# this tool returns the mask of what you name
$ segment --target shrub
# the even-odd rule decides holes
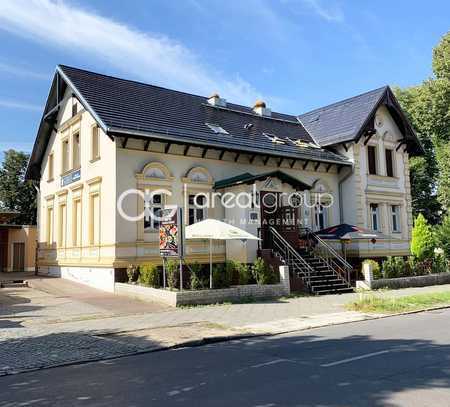
[[[252,274],[250,269],[248,265],[242,263],[238,263],[237,268],[237,270],[239,278],[239,283],[240,285],[244,285],[249,284],[252,278]]]
[[[202,266],[198,263],[196,262],[190,265],[190,288],[193,290],[197,290],[205,288],[204,280],[202,278],[201,274],[202,270]]]
[[[419,214],[415,220],[414,225],[412,232],[411,251],[416,258],[420,261],[433,257],[433,252],[435,245],[434,237],[432,231],[432,229],[423,215]]]
[[[268,284],[273,284],[277,282],[277,279],[273,268],[268,266],[265,261],[261,258],[257,258],[255,262],[252,267],[252,274],[257,283],[261,285]]]
[[[156,265],[150,264],[146,264],[139,267],[139,277],[138,282],[141,284],[146,285],[152,287],[159,288],[160,286],[160,274],[158,269]]]
[[[447,272],[448,270],[448,264],[446,258],[442,255],[436,255],[434,259],[433,258],[432,268],[432,272],[435,273],[440,273]]]
[[[138,279],[139,271],[138,267],[132,264],[130,264],[129,266],[128,264],[127,270],[128,282],[130,283],[134,282]]]
[[[166,262],[166,270],[167,284],[170,289],[173,289],[177,287],[179,279],[179,265],[177,261],[174,260],[170,260]]]
[[[437,226],[435,231],[436,243],[439,247],[443,249],[445,257],[450,260],[450,213],[444,217],[441,225]]]
[[[374,279],[379,279],[383,278],[383,275],[381,271],[381,268],[378,262],[374,260],[370,259],[367,259],[363,261],[362,265],[362,269],[363,271],[364,264],[371,264],[372,266],[373,275]]]
[[[401,257],[388,257],[382,264],[383,274],[385,278],[394,278],[403,277],[411,275],[411,270],[409,266],[405,260]]]
[[[231,283],[231,275],[230,271],[231,269],[230,265],[225,264],[215,264],[213,267],[213,288],[219,289],[222,288],[226,288],[230,287]]]
[[[411,262],[412,266],[413,274],[417,276],[425,275],[430,274],[432,273],[433,263],[432,259],[428,259],[420,261],[414,258]]]

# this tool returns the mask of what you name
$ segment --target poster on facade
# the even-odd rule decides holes
[[[163,257],[183,257],[183,244],[182,213],[181,208],[173,207],[165,207],[160,212],[159,242],[160,254]]]

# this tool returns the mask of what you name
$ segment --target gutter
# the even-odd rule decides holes
[[[236,147],[232,147],[221,144],[208,141],[192,140],[179,136],[170,135],[167,133],[163,134],[157,133],[150,133],[142,131],[125,129],[114,127],[108,127],[106,133],[111,136],[118,135],[143,137],[147,139],[152,138],[165,142],[177,142],[181,144],[190,144],[194,146],[208,147],[212,148],[225,149],[229,151],[238,151],[277,157],[283,157],[293,159],[297,159],[327,163],[348,166],[354,165],[349,161],[344,161],[328,159],[311,156],[306,156],[299,154],[292,154],[281,152],[271,152],[265,149],[251,148],[242,146]]]

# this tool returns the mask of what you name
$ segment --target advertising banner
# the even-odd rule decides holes
[[[160,211],[159,243],[160,255],[163,257],[183,257],[183,234],[182,213],[181,208],[175,207],[167,207]]]

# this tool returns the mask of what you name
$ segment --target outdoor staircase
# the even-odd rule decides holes
[[[306,233],[307,241],[311,243],[308,247],[300,249],[296,249],[274,228],[270,226],[270,232],[272,243],[272,249],[275,256],[279,259],[282,264],[286,264],[292,273],[294,273],[303,280],[305,284],[313,294],[319,295],[343,293],[354,292],[351,283],[351,274],[352,266],[341,257],[334,249],[312,232],[308,230]]]
[[[344,293],[353,292],[353,288],[350,285],[340,274],[335,272],[331,265],[326,263],[327,261],[319,257],[314,256],[311,252],[306,249],[300,249],[298,251],[300,255],[314,270],[313,274],[310,277],[310,284],[311,292],[318,295]]]

